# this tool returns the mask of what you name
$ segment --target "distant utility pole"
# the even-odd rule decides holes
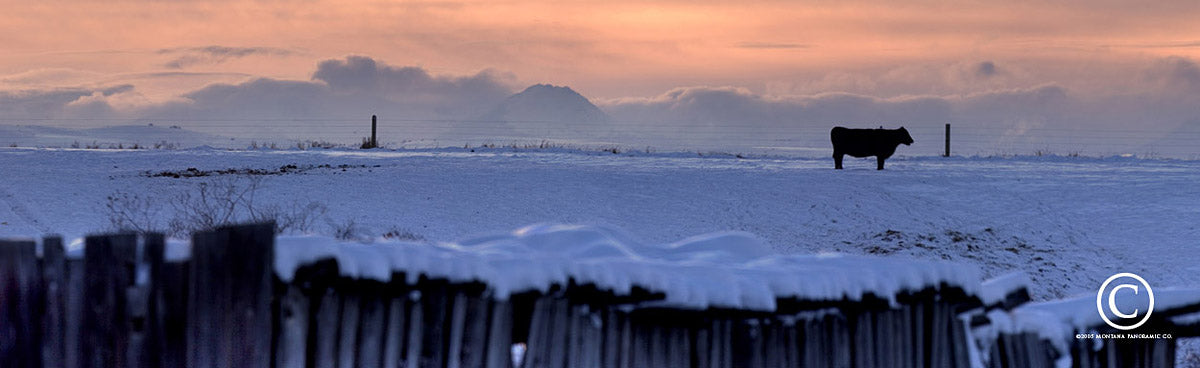
[[[945,150],[944,157],[950,157],[951,124],[947,123],[945,125]]]

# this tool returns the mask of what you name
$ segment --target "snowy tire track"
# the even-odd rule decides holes
[[[6,184],[0,183],[0,200],[4,200],[4,206],[15,216],[15,220],[19,220],[25,225],[31,227],[41,234],[47,234],[55,232],[38,218],[20,199],[16,197]],[[20,225],[12,222],[12,220],[1,220],[4,222],[8,222],[7,226],[15,227]]]

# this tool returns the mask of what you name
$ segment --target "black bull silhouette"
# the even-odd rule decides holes
[[[893,129],[852,129],[841,127],[834,127],[831,131],[831,139],[833,147],[833,156],[835,163],[835,169],[843,169],[842,163],[844,155],[849,155],[855,157],[862,157],[875,156],[877,160],[877,170],[883,170],[885,160],[893,155],[899,144],[911,145],[914,141],[905,128]]]

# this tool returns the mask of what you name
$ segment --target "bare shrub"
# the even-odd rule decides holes
[[[313,201],[303,205],[299,202],[294,202],[286,207],[275,204],[270,204],[264,205],[262,209],[256,212],[255,222],[274,221],[276,234],[281,233],[293,232],[306,233],[310,232],[315,224],[317,219],[324,217],[328,209],[323,203]]]
[[[117,191],[107,197],[105,206],[112,230],[119,231],[150,232],[159,232],[167,230],[161,220],[163,208],[157,204],[158,202],[155,198],[143,195],[121,191]]]
[[[329,221],[329,224],[333,231],[333,234],[336,238],[344,240],[356,240],[360,238],[363,231],[355,219],[348,219],[341,222],[337,222]]]
[[[225,176],[198,183],[193,188],[165,198],[158,198],[148,195],[141,195],[118,191],[107,197],[106,208],[112,229],[117,231],[164,232],[173,237],[185,237],[195,232],[208,230],[220,226],[248,222],[275,222],[276,233],[311,231],[318,219],[325,217],[327,209],[324,204],[314,201],[306,203],[297,201],[287,205],[256,203],[255,197],[263,182],[261,176],[240,175],[236,176]]]
[[[219,177],[207,182],[200,182],[193,190],[181,193],[170,202],[175,211],[175,216],[170,223],[171,232],[177,234],[201,231],[256,218],[255,213],[254,196],[262,181],[261,177],[247,176],[243,177]]]

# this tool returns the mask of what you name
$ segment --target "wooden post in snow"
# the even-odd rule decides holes
[[[64,336],[66,314],[65,310],[67,277],[65,252],[61,236],[51,236],[43,238],[42,277],[42,285],[45,289],[44,296],[44,317],[42,321],[42,364],[46,367],[58,367],[67,366],[64,360],[65,354]]]
[[[64,351],[63,360],[63,367],[82,367],[85,361],[84,350],[82,346],[84,333],[83,327],[85,304],[84,300],[86,288],[85,282],[86,266],[84,259],[65,259],[66,276],[65,281],[64,298],[65,302],[63,307],[64,315],[63,345]]]
[[[445,331],[452,317],[451,310],[454,306],[454,296],[450,294],[449,281],[442,279],[426,279],[422,276],[417,287],[421,288],[422,324],[421,348],[413,353],[418,359],[417,364],[408,366],[427,367],[445,367],[446,358],[445,354],[448,349],[448,339],[449,331]]]
[[[387,286],[387,320],[383,337],[382,358],[381,368],[399,368],[406,359],[405,349],[407,333],[406,326],[408,320],[408,295],[410,291],[404,283],[405,273],[393,273],[391,281]]]
[[[144,274],[139,278],[135,272],[134,289],[139,290],[143,298],[139,307],[143,341],[140,356],[142,366],[157,367],[184,361],[183,351],[178,349],[170,349],[167,342],[179,340],[183,331],[167,327],[175,321],[168,318],[165,310],[167,303],[163,296],[165,289],[183,287],[179,284],[170,285],[165,282],[168,278],[164,273],[166,245],[164,235],[155,233],[141,234],[141,254],[139,266]],[[133,315],[136,330],[138,315]],[[172,297],[179,293],[173,292]]]
[[[338,330],[337,349],[335,353],[336,366],[340,368],[349,368],[357,366],[356,360],[358,347],[357,340],[358,335],[362,293],[353,280],[347,278],[339,283],[340,294],[341,312]]]
[[[41,340],[38,335],[41,325],[38,320],[40,303],[39,299],[41,275],[38,270],[35,242],[30,241],[0,241],[0,361],[7,367],[41,367]]]
[[[359,320],[353,322],[359,324],[356,362],[354,366],[361,367],[381,367],[383,359],[384,337],[386,323],[386,314],[389,306],[388,299],[385,295],[386,291],[386,284],[375,280],[358,280],[357,285],[361,293],[359,304]]]
[[[127,293],[135,281],[137,238],[135,234],[127,233],[114,235],[88,236],[85,241],[85,263],[83,323],[81,334],[81,367],[116,367],[133,366],[136,361],[130,361],[131,355],[137,354],[141,346],[134,339],[129,312],[132,293]]]
[[[949,123],[948,123],[946,124],[945,125],[945,150],[944,157],[949,157],[950,155],[950,137],[951,127]]]
[[[251,367],[267,367],[271,365],[272,321],[274,227],[273,223],[223,227],[213,231],[194,234],[192,240],[191,274],[189,278],[188,345],[189,366],[230,368]]]
[[[513,316],[511,300],[493,300],[489,301],[492,305],[489,322],[486,353],[485,363],[483,366],[489,368],[507,368],[512,367],[511,347],[512,343]]]
[[[163,367],[181,367],[186,366],[187,358],[187,351],[188,293],[190,261],[178,259],[167,261],[164,242],[162,261],[157,267],[151,266],[151,280],[154,290],[153,294],[156,305],[154,317],[159,323],[158,330],[162,333],[158,342],[160,361]],[[156,241],[162,241],[162,236],[158,235]],[[146,245],[155,243],[148,239]],[[150,259],[154,259],[155,255],[149,255]],[[155,249],[153,245],[146,249]]]
[[[371,133],[370,137],[364,137],[361,144],[360,149],[365,149],[378,148],[377,131],[377,115],[372,115],[371,129]]]

